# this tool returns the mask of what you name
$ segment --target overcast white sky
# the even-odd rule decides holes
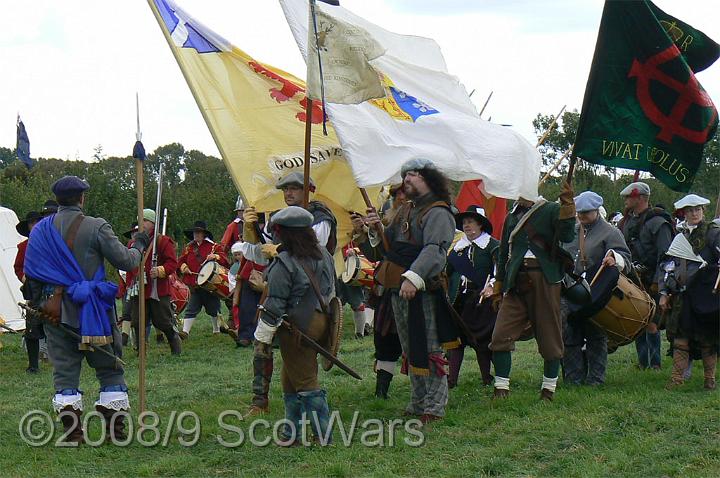
[[[135,129],[135,92],[139,91],[143,140],[148,151],[171,142],[180,142],[187,148],[218,155],[215,145],[166,42],[145,0],[108,1],[104,0],[42,0],[11,2],[4,0],[0,26],[0,146],[15,147],[15,118],[19,111],[31,138],[31,156],[89,160],[96,145],[102,145],[106,155],[124,156],[131,153]],[[473,99],[480,109],[490,91],[495,91],[483,117],[492,116],[492,122],[511,124],[531,141],[535,141],[531,122],[537,113],[556,114],[564,104],[580,110],[603,4],[602,0],[340,0],[343,6],[390,31],[431,37],[441,45],[450,72],[459,77],[469,90],[476,89]],[[305,68],[277,0],[176,0],[187,12],[256,58],[303,77]],[[720,41],[720,10],[717,0],[655,0],[660,8]],[[697,76],[716,104],[720,104],[720,61]]]

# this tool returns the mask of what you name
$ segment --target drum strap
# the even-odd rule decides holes
[[[310,269],[304,261],[298,261],[306,274],[310,282],[316,296],[320,304],[323,314],[329,317],[328,307],[321,293],[317,279],[314,273]]]
[[[585,253],[585,240],[586,232],[582,224],[580,224],[578,232],[579,249],[579,253],[582,266],[583,272],[587,270],[587,261]]]

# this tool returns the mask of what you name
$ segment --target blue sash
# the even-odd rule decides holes
[[[105,281],[105,269],[102,263],[91,280],[86,280],[80,266],[59,232],[53,225],[54,214],[42,220],[32,229],[25,257],[24,272],[29,277],[47,284],[65,286],[65,294],[72,302],[80,307],[79,325],[82,343],[97,344],[112,343],[112,326],[107,313],[114,307],[115,295],[119,287],[114,283]]]

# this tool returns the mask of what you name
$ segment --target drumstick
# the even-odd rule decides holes
[[[595,283],[598,278],[605,268],[606,267],[605,263],[603,263],[596,273],[592,280],[590,284],[590,287],[592,287]]]
[[[714,285],[713,291],[714,293],[718,293],[720,290],[720,269],[718,272],[718,275]]]
[[[488,286],[491,279],[491,277],[489,273],[488,275],[483,288],[481,291],[479,300],[477,304],[478,306],[481,305],[485,297],[483,294],[483,292]]]

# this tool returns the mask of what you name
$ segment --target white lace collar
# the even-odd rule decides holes
[[[466,235],[463,235],[461,239],[458,241],[454,247],[454,250],[457,252],[469,246],[473,243],[481,249],[485,249],[489,243],[491,237],[487,232],[482,232],[481,235],[472,241],[469,240]]]

